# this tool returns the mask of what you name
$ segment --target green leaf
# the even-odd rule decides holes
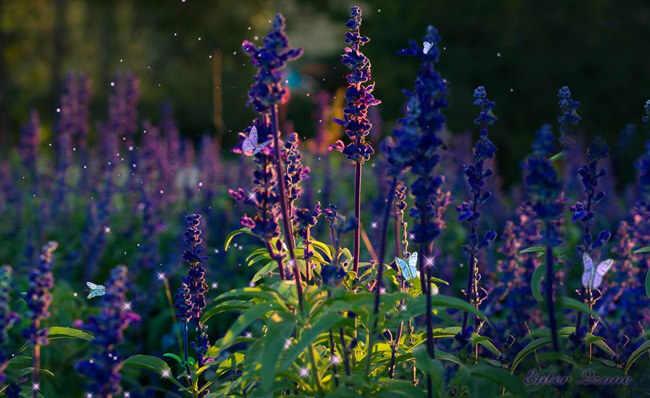
[[[649,270],[646,276],[645,284],[645,288],[646,294],[649,298],[650,296],[650,272]]]
[[[278,268],[278,264],[277,261],[271,261],[266,264],[259,270],[256,273],[251,280],[252,283],[255,283],[264,277],[269,274],[277,268]]]
[[[227,251],[233,238],[241,234],[247,234],[252,236],[256,236],[256,235],[252,233],[250,229],[246,228],[242,228],[237,230],[233,231],[226,237],[224,246],[226,251]]]
[[[478,344],[484,347],[494,354],[497,357],[501,355],[501,353],[497,348],[491,341],[489,337],[485,336],[481,336],[475,333],[474,333],[471,339],[471,343]]]
[[[531,281],[531,290],[532,294],[537,301],[543,301],[543,298],[541,294],[541,282],[543,277],[545,277],[546,271],[546,265],[542,264],[535,269],[532,276]],[[559,271],[563,268],[561,264],[554,264],[554,268],[555,272]]]
[[[592,317],[598,320],[605,325],[605,321],[594,311],[585,304],[577,300],[565,296],[557,299],[556,304],[558,307],[570,309],[577,311],[583,312],[588,314]]]
[[[546,249],[544,246],[533,246],[535,247],[530,247],[519,251],[520,254],[533,253],[544,253]]]
[[[261,375],[261,386],[263,392],[270,392],[275,380],[276,374],[276,367],[281,353],[284,348],[286,339],[290,336],[294,328],[294,321],[284,321],[282,322],[269,322],[267,333],[264,337],[264,344],[260,361],[261,365],[260,371]]]
[[[471,375],[477,377],[484,379],[513,393],[516,396],[523,397],[527,396],[523,383],[516,377],[511,374],[506,370],[502,368],[498,368],[490,366],[484,365],[470,369]]]
[[[254,306],[243,312],[237,319],[226,333],[220,343],[218,352],[220,352],[234,342],[235,340],[250,324],[259,319],[266,313],[274,309],[273,305],[266,303],[262,303]]]
[[[430,377],[434,388],[434,396],[439,397],[444,397],[444,382],[443,378],[444,374],[444,369],[442,364],[439,360],[430,358],[426,348],[426,343],[422,343],[413,349],[413,355],[415,359],[416,367]]]
[[[156,373],[162,377],[170,380],[174,384],[181,388],[186,388],[180,382],[173,377],[169,365],[161,359],[157,357],[145,355],[134,355],[123,361],[123,368],[136,368],[145,369]]]
[[[437,307],[452,308],[462,310],[475,315],[484,320],[491,325],[491,324],[486,315],[482,311],[478,310],[472,305],[468,303],[464,300],[454,297],[442,295],[436,295],[432,297],[432,305],[434,308]]]
[[[648,253],[650,252],[650,246],[646,246],[646,247],[641,248],[634,251],[633,250],[633,254]]]
[[[55,339],[69,338],[73,338],[91,341],[95,338],[93,335],[79,329],[67,327],[55,326],[48,328],[48,338]]]
[[[223,302],[210,307],[207,311],[204,312],[201,318],[201,323],[204,323],[212,317],[221,313],[231,311],[242,311],[250,307],[250,304],[244,301],[240,300],[233,300],[229,301]]]
[[[552,156],[549,160],[552,162],[557,160],[565,156],[566,155],[565,151],[562,151]]]
[[[282,371],[286,370],[311,343],[321,334],[335,327],[351,321],[351,319],[344,317],[340,314],[336,313],[327,313],[318,319],[311,328],[303,331],[298,342],[291,346],[286,355],[280,367],[281,372]]]
[[[514,359],[510,370],[512,374],[517,367],[523,360],[525,358],[536,350],[550,343],[552,339],[545,337],[542,338],[538,339],[532,341],[521,350],[517,354]]]
[[[628,359],[628,360],[625,367],[625,373],[627,374],[629,370],[635,361],[641,357],[644,353],[650,351],[650,341],[645,341],[642,345],[633,352]]]
[[[162,357],[167,357],[171,358],[175,360],[180,364],[182,365],[184,360],[177,355],[172,353],[166,353],[162,355],[164,356]]]

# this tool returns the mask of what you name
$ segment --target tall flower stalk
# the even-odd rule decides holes
[[[25,299],[29,313],[30,323],[28,327],[24,330],[24,335],[28,339],[28,343],[32,348],[33,365],[32,382],[32,397],[38,398],[40,386],[39,381],[41,351],[41,347],[48,344],[48,329],[45,328],[41,329],[41,322],[50,316],[48,310],[52,300],[51,290],[54,288],[54,277],[52,272],[53,266],[53,253],[58,246],[57,242],[51,241],[43,246],[41,255],[38,264],[31,271],[29,277],[29,286],[25,295]]]
[[[10,306],[11,296],[12,268],[8,265],[4,265],[0,267],[0,383],[4,383],[6,379],[4,372],[8,360],[7,353],[3,351],[4,347],[8,340],[7,332],[19,319],[18,314],[12,311]]]
[[[542,220],[544,228],[543,244],[545,248],[546,283],[545,288],[546,295],[548,323],[551,333],[552,343],[554,351],[559,352],[558,330],[555,312],[553,292],[555,275],[553,247],[558,246],[561,241],[558,226],[561,220],[564,209],[564,202],[561,184],[556,171],[550,159],[554,155],[555,147],[552,129],[549,125],[544,125],[537,133],[537,137],[533,144],[533,152],[527,159],[524,167],[525,171],[525,185],[531,200],[531,205],[538,219]]]
[[[346,33],[345,43],[348,44],[342,57],[342,63],[353,72],[346,75],[348,86],[345,96],[346,100],[343,120],[334,118],[334,122],[343,126],[347,135],[351,141],[342,151],[355,166],[354,214],[358,222],[354,232],[353,265],[352,271],[358,273],[360,250],[361,196],[362,164],[367,161],[374,152],[371,146],[365,140],[371,130],[372,126],[368,118],[368,107],[380,104],[379,100],[375,99],[372,93],[374,89],[374,83],[368,83],[371,79],[371,65],[369,60],[361,51],[361,46],[369,42],[369,38],[360,34],[360,28],[362,21],[362,11],[358,6],[351,7],[350,17],[345,26],[350,30]]]
[[[200,224],[201,215],[197,214],[190,214],[186,219],[185,241],[187,246],[183,253],[183,259],[190,266],[187,275],[182,277],[182,282],[175,297],[176,317],[178,321],[182,323],[184,334],[183,361],[186,369],[189,386],[193,384],[190,370],[189,355],[189,336],[190,326],[194,326],[197,333],[197,339],[191,344],[197,355],[197,362],[200,368],[208,362],[206,355],[209,345],[206,326],[201,323],[202,312],[206,305],[205,293],[209,290],[205,278],[207,257],[202,256],[200,245],[202,244]]]
[[[292,266],[293,266],[300,309],[302,310],[302,280],[295,254],[295,246],[287,196],[285,173],[281,153],[281,141],[278,116],[278,105],[288,93],[282,81],[282,74],[287,62],[298,58],[302,53],[302,49],[289,47],[289,41],[284,31],[285,27],[285,20],[281,14],[277,14],[274,18],[272,28],[265,38],[263,47],[258,47],[253,43],[247,40],[243,42],[242,48],[251,58],[251,63],[256,66],[258,70],[255,79],[248,92],[248,104],[253,106],[260,115],[262,124],[270,130],[273,142],[274,156],[273,161],[278,182],[280,205],[284,235]]]
[[[414,92],[406,92],[408,97],[405,109],[405,117],[400,120],[399,127],[393,131],[395,142],[392,156],[397,164],[404,170],[409,170],[416,178],[410,187],[415,200],[409,214],[417,221],[411,232],[419,250],[418,263],[422,290],[426,297],[426,351],[431,358],[435,357],[431,300],[431,278],[434,261],[432,252],[434,239],[439,235],[444,225],[442,215],[449,202],[449,194],[440,189],[444,180],[443,176],[434,174],[434,170],[439,161],[438,149],[442,144],[439,134],[444,125],[445,119],[441,111],[447,105],[446,96],[447,92],[446,81],[440,76],[435,67],[440,55],[438,45],[440,38],[437,31],[433,26],[428,26],[422,44],[411,39],[409,47],[401,51],[402,54],[418,58],[421,62],[415,83]],[[428,376],[427,381],[429,397],[433,394],[432,380]]]
[[[123,391],[120,385],[121,377],[119,372],[121,367],[120,357],[117,347],[124,339],[124,331],[131,324],[140,320],[140,316],[132,311],[126,297],[128,277],[127,267],[122,265],[111,270],[110,277],[106,284],[106,292],[101,301],[101,312],[97,315],[90,316],[83,328],[91,333],[94,337],[92,344],[96,349],[91,358],[80,361],[76,364],[76,370],[82,375],[90,379],[87,389],[89,394],[94,397],[111,398],[117,397]]]
[[[486,247],[496,239],[496,232],[492,230],[486,232],[483,238],[479,238],[478,232],[481,214],[480,208],[491,196],[491,192],[485,189],[485,180],[493,174],[492,168],[484,168],[485,161],[495,157],[496,148],[488,137],[488,127],[497,119],[493,113],[494,103],[488,99],[484,86],[479,86],[474,92],[474,104],[480,106],[480,112],[474,123],[481,127],[480,137],[475,146],[473,155],[474,163],[462,167],[467,180],[471,197],[469,201],[464,202],[456,209],[459,214],[458,220],[467,222],[470,230],[468,238],[469,242],[462,247],[468,259],[468,265],[467,288],[466,293],[468,302],[478,308],[480,304],[487,296],[480,296],[478,286],[480,278],[477,255],[480,249]],[[471,331],[467,331],[469,313],[464,311],[462,325],[462,336],[471,335]],[[475,323],[472,331],[478,332],[478,318],[475,316]],[[475,350],[475,360],[479,354]]]
[[[584,198],[570,208],[573,214],[572,221],[582,225],[582,236],[581,243],[577,245],[576,249],[580,255],[585,254],[592,256],[594,251],[602,247],[611,237],[611,233],[607,230],[601,230],[595,239],[592,232],[595,216],[595,205],[605,198],[605,191],[597,191],[600,179],[606,175],[606,169],[599,167],[599,162],[607,158],[610,150],[609,146],[599,138],[595,138],[589,146],[587,156],[588,162],[578,169],[578,174],[584,188]],[[592,308],[599,297],[594,295],[592,290],[583,286],[581,290],[581,299]],[[579,342],[585,335],[581,329],[582,312],[578,312],[577,316],[575,336]],[[590,316],[588,329],[590,333],[594,324]]]

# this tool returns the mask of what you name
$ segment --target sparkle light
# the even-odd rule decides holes
[[[309,369],[307,368],[300,368],[300,376],[303,377],[307,377],[309,374]]]
[[[162,272],[158,272],[157,275],[158,280],[164,280],[165,278],[165,274]]]

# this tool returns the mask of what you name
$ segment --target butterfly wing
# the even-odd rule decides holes
[[[251,129],[248,137],[252,142],[254,146],[257,146],[258,140],[258,134],[256,126],[253,126]]]
[[[411,278],[409,272],[407,263],[403,260],[395,256],[395,260],[400,269],[402,274],[405,279],[410,280]]]
[[[432,43],[426,42],[424,42],[423,45],[423,54],[428,54],[428,53],[432,46]]]
[[[272,142],[272,140],[268,140],[258,145],[255,149],[253,153],[253,155],[257,154],[258,153],[262,150]]]
[[[594,266],[593,261],[587,253],[583,253],[583,267],[582,284],[584,288],[589,288],[592,281],[593,277]]]
[[[258,135],[256,126],[253,126],[250,131],[249,135],[242,143],[242,149],[243,153],[250,156],[257,149]]]
[[[418,254],[417,252],[413,252],[410,256],[408,260],[409,271],[411,275],[411,279],[417,277],[417,268]]]
[[[87,287],[92,290],[98,289],[96,288],[99,287],[95,284],[91,282],[86,282]]]
[[[614,263],[614,260],[609,259],[602,262],[596,267],[591,288],[593,289],[599,287],[605,275]]]
[[[91,299],[95,297],[97,297],[103,295],[103,293],[98,292],[100,291],[93,290],[88,294],[87,299]]]

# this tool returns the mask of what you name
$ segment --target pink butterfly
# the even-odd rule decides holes
[[[241,145],[242,151],[245,155],[249,156],[253,156],[257,154],[267,146],[271,143],[272,140],[268,140],[258,145],[258,134],[256,126],[253,126],[250,131],[249,136],[245,138]]]
[[[587,253],[583,253],[583,267],[584,269],[582,277],[582,281],[583,287],[591,289],[595,289],[599,287],[602,282],[604,276],[612,266],[615,260],[609,259],[605,260],[596,266],[591,258]]]

